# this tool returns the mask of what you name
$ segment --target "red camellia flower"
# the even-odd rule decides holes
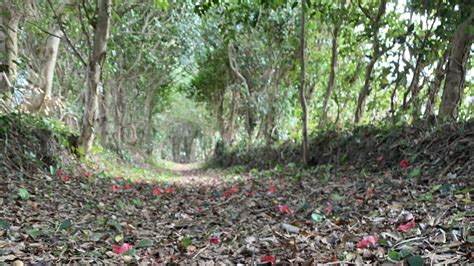
[[[125,184],[124,187],[125,190],[131,189],[131,185],[129,184]]]
[[[412,219],[412,220],[404,224],[400,224],[397,229],[400,231],[404,232],[402,233],[407,233],[413,228],[414,228],[416,224],[414,219]]]
[[[115,245],[113,248],[113,253],[118,254],[122,254],[129,250],[133,248],[133,246],[127,243],[125,243],[120,246],[119,245]]]
[[[268,255],[264,255],[266,256],[262,256],[260,259],[261,262],[269,262],[273,264],[277,263],[276,262],[276,258],[274,256]]]
[[[377,237],[375,236],[370,235],[365,237],[357,244],[357,248],[366,248],[370,246],[375,246],[377,242]]]
[[[333,212],[333,208],[332,204],[328,202],[326,208],[326,213],[329,214]]]
[[[210,239],[209,237],[209,242],[214,245],[218,245],[220,243],[220,239],[218,237],[214,236],[213,235]]]
[[[84,176],[88,178],[89,177],[92,175],[88,172],[86,172],[85,171]]]
[[[173,187],[167,187],[165,190],[166,193],[173,193],[175,190],[175,188]]]
[[[288,205],[282,204],[284,205],[279,205],[278,207],[278,211],[281,213],[285,213],[289,215],[291,215],[292,211],[291,213],[291,210]]]
[[[235,185],[231,187],[230,191],[231,193],[235,193],[239,192],[239,190],[238,186],[235,186]]]
[[[269,187],[268,192],[269,193],[276,193],[277,189],[275,185],[273,185]]]
[[[112,184],[111,186],[111,190],[114,191],[118,191],[119,190],[119,186],[115,184]]]
[[[409,161],[405,159],[404,159],[400,161],[400,166],[403,170],[404,169],[409,167]]]
[[[153,191],[153,195],[158,196],[164,191],[160,188],[155,188]]]

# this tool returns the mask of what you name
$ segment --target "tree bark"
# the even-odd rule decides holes
[[[299,97],[302,110],[302,160],[304,165],[307,166],[309,162],[309,154],[308,131],[308,107],[306,102],[305,91],[305,13],[304,9],[305,5],[305,0],[301,0],[301,18],[300,41],[300,59],[301,69],[300,76]]]
[[[33,94],[32,98],[27,106],[28,111],[33,112],[37,112],[44,106],[46,102],[52,98],[52,90],[54,75],[55,68],[60,44],[61,38],[63,34],[61,30],[55,30],[52,35],[48,36],[45,47],[43,53],[43,58],[41,67],[40,72],[40,78],[39,87],[42,92],[39,94]]]
[[[323,128],[326,124],[328,107],[329,100],[331,99],[336,83],[336,75],[338,56],[337,48],[338,44],[339,25],[335,25],[333,30],[332,47],[332,52],[329,79],[324,100],[323,101],[323,106],[321,116],[319,123],[319,128]]]
[[[441,84],[444,78],[445,71],[444,67],[446,64],[446,62],[448,54],[448,50],[446,50],[443,54],[442,58],[439,59],[436,68],[434,72],[434,79],[430,86],[429,87],[427,100],[425,108],[424,117],[427,118],[433,116],[434,110],[435,100],[441,86]]]
[[[87,83],[87,87],[85,99],[85,108],[83,117],[83,121],[81,138],[81,142],[84,149],[84,153],[87,155],[92,145],[94,138],[94,128],[97,123],[98,102],[99,94],[98,87],[101,80],[102,65],[105,59],[107,42],[109,35],[110,24],[111,6],[112,5],[111,0],[98,0],[98,12],[97,25],[94,29],[94,39],[92,52],[88,66]]]
[[[8,107],[10,100],[10,87],[6,84],[14,84],[17,74],[18,43],[18,39],[17,35],[20,16],[15,12],[14,7],[10,1],[4,1],[0,5],[1,9],[0,14],[1,33],[0,44],[0,73],[4,72],[8,80],[3,81],[4,88],[0,88],[0,93],[5,93],[5,97],[4,101]]]
[[[380,21],[382,17],[385,12],[386,4],[386,0],[381,0],[376,17],[373,19],[371,19],[373,28],[372,32],[373,42],[372,40],[373,50],[372,55],[368,65],[367,66],[365,74],[365,81],[363,86],[359,94],[357,105],[354,118],[354,123],[359,123],[363,116],[365,108],[365,104],[367,96],[369,95],[370,89],[372,72],[377,61],[383,53],[380,47],[380,42],[378,38],[378,34],[380,27]]]
[[[466,73],[466,67],[470,52],[470,47],[472,43],[474,36],[468,28],[473,26],[474,16],[474,7],[471,7],[470,14],[468,18],[458,26],[451,42],[451,49],[446,68],[446,76],[439,113],[439,115],[442,119],[454,121],[457,119],[460,103],[462,99],[463,92]]]

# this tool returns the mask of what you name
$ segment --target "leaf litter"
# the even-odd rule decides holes
[[[276,170],[236,175],[231,181],[225,181],[223,172],[212,172],[203,170],[183,171],[179,180],[169,184],[142,182],[131,183],[123,178],[112,179],[97,178],[95,173],[82,174],[59,171],[56,177],[40,174],[23,179],[7,174],[1,200],[3,207],[0,211],[0,262],[10,263],[16,260],[38,263],[163,263],[220,262],[225,264],[284,263],[376,263],[404,261],[411,265],[461,263],[473,262],[472,237],[473,214],[471,198],[472,177],[434,177],[421,174],[416,177],[407,177],[410,165],[402,171],[385,169],[364,176],[353,167],[341,168],[329,178],[319,178],[310,170]]]

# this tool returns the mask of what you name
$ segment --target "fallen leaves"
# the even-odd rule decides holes
[[[461,210],[469,210],[465,196],[471,192],[466,185],[459,184],[443,191],[440,180],[423,181],[393,178],[400,171],[396,171],[385,178],[382,171],[375,177],[358,178],[349,172],[340,179],[335,178],[323,185],[319,179],[311,177],[302,179],[302,186],[292,182],[292,174],[261,182],[260,176],[245,176],[245,182],[191,185],[142,182],[132,183],[121,178],[109,179],[94,178],[86,181],[83,174],[62,183],[60,173],[56,181],[48,184],[41,179],[10,188],[16,192],[21,186],[35,194],[27,201],[21,201],[17,192],[3,199],[5,208],[0,210],[0,238],[24,240],[29,253],[62,254],[63,258],[90,256],[111,264],[136,263],[180,263],[187,264],[197,261],[218,261],[228,264],[249,264],[255,260],[265,263],[283,262],[304,263],[311,261],[321,263],[337,260],[355,263],[381,263],[385,262],[418,263],[429,251],[434,263],[468,261],[465,236],[460,228],[468,222]],[[398,232],[411,233],[416,226],[424,236],[408,238]],[[429,194],[436,200],[428,201],[413,200],[413,195]],[[114,185],[117,192],[122,189],[127,193],[110,193]],[[443,207],[447,203],[454,203],[458,208]],[[49,244],[52,238],[56,243],[53,247]],[[414,247],[408,253],[406,246]],[[363,204],[356,203],[359,197]],[[455,228],[448,232],[446,228]]]

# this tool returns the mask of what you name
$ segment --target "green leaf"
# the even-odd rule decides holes
[[[166,10],[167,9],[169,4],[168,1],[169,0],[155,0],[155,6],[160,9],[162,10]]]
[[[400,253],[394,250],[390,250],[392,251],[389,251],[388,255],[389,259],[393,260],[394,261],[400,261],[401,259],[401,255],[399,254]]]
[[[421,173],[421,168],[417,167],[415,168],[411,171],[409,175],[411,178],[418,177]]]
[[[153,241],[149,239],[143,239],[141,240],[135,244],[135,248],[146,247],[154,246],[153,245]]]
[[[439,190],[442,186],[442,184],[437,184],[439,185],[436,185],[433,187],[432,188],[430,191],[432,193],[433,193]]]
[[[62,223],[59,228],[59,230],[66,230],[70,228],[72,224],[72,221],[69,219],[65,219]]]
[[[20,197],[22,200],[26,200],[29,199],[30,196],[28,190],[25,188],[19,188],[18,192]]]
[[[120,224],[116,221],[112,219],[110,219],[107,221],[107,225],[108,225],[113,228],[117,231],[120,232],[122,228]]]
[[[126,251],[121,255],[127,255],[132,256],[136,255],[136,253],[135,249],[130,249]]]
[[[5,230],[9,228],[9,222],[6,220],[0,219],[0,229],[5,229]]]
[[[313,221],[313,222],[318,223],[322,221],[323,220],[323,216],[320,214],[315,212],[313,213],[312,213],[311,217]]]
[[[25,230],[28,235],[33,238],[35,238],[40,235],[41,235],[41,231],[39,229],[35,229],[31,228],[33,229],[27,229]]]
[[[389,244],[387,240],[385,239],[379,239],[378,242],[379,245],[383,247],[385,247],[389,246]]]
[[[412,257],[408,258],[408,264],[411,266],[422,266],[424,265],[424,261],[422,257],[420,256],[410,256]]]
[[[115,236],[114,240],[116,241],[114,242],[121,242],[119,241],[123,240],[123,236],[124,235],[120,234],[116,236]]]
[[[182,246],[184,246],[186,248],[191,245],[192,245],[192,240],[190,238],[186,238],[181,241]]]

